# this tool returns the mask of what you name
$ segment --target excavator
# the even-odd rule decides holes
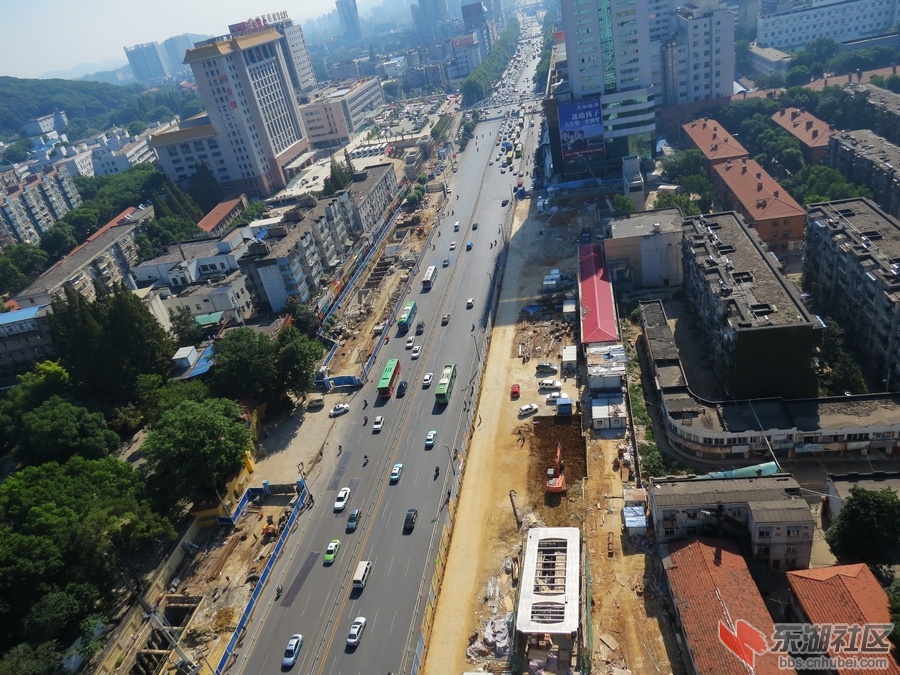
[[[561,460],[561,445],[558,444],[554,468],[548,469],[548,480],[546,484],[546,493],[563,493],[566,489],[566,482],[564,472],[564,464]]]

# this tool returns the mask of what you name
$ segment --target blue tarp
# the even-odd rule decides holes
[[[647,520],[642,507],[623,507],[623,517],[626,528],[646,528],[647,524]]]

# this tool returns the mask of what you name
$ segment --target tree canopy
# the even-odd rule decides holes
[[[507,22],[505,30],[488,56],[467,78],[462,84],[461,91],[465,105],[472,105],[485,98],[492,90],[493,83],[503,72],[515,52],[519,36],[520,28],[517,19],[512,19]]]
[[[15,455],[17,460],[25,464],[36,465],[51,461],[64,462],[74,455],[79,455],[89,459],[99,459],[115,451],[119,443],[117,434],[109,429],[103,416],[99,413],[92,413],[85,408],[74,405],[55,395],[21,416],[21,428]]]
[[[56,361],[45,361],[36,364],[32,370],[18,376],[18,383],[7,391],[6,395],[0,400],[0,450],[12,450],[23,433],[22,421],[25,414],[35,409],[53,396],[66,397],[70,389],[70,374]]]
[[[863,562],[870,565],[886,564],[890,562],[890,557],[900,543],[900,497],[891,489],[876,491],[866,490],[854,485],[850,491],[850,496],[843,506],[838,516],[825,533],[825,537],[833,553],[841,562],[848,563]]]

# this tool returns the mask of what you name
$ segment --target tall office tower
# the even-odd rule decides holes
[[[163,53],[158,43],[152,42],[123,48],[136,79],[142,82],[151,82],[155,80],[164,79],[170,76]]]
[[[362,36],[357,5],[355,0],[336,0],[336,7],[344,37],[347,41],[352,43],[361,42]]]
[[[473,32],[477,34],[480,53],[482,60],[486,59],[492,48],[490,26],[488,25],[486,16],[487,10],[480,0],[471,4],[463,4],[461,8],[465,32],[469,34]]]
[[[267,29],[276,29],[281,35],[283,49],[287,57],[287,64],[293,87],[298,96],[317,89],[318,85],[309,55],[304,35],[301,26],[294,24],[285,11],[265,15],[236,24],[229,25],[229,31],[232,35],[241,36]]]
[[[264,197],[285,186],[286,180],[283,167],[309,149],[288,66],[289,58],[278,30],[267,30],[240,36],[227,35],[199,43],[185,55],[185,62],[190,65],[206,109],[207,119],[190,120],[179,130],[155,136],[152,142],[167,173],[178,179],[186,177],[194,164],[205,164],[220,182],[251,197]]]
[[[410,6],[415,32],[421,37],[427,40],[439,39],[442,34],[442,28],[448,17],[448,9],[446,0],[419,0],[418,4],[414,4]]]
[[[569,81],[573,103],[559,105],[559,122],[563,145],[569,140],[569,150],[563,150],[564,159],[592,154],[591,150],[579,150],[582,141],[597,153],[605,152],[615,158],[630,155],[646,156],[652,154],[655,134],[654,108],[656,92],[652,86],[649,26],[649,0],[562,0],[561,9],[568,64]],[[582,99],[590,99],[585,104],[578,103]]]
[[[663,52],[665,77],[664,105],[672,105],[732,95],[735,65],[734,36],[734,17],[720,0],[695,0],[691,3],[680,6],[674,14],[676,35],[665,44]]]
[[[193,47],[193,43],[197,40],[206,38],[199,36],[193,36],[189,34],[183,34],[176,36],[170,37],[163,42],[161,46],[170,73],[174,75],[177,72],[190,70],[183,62],[186,51]]]

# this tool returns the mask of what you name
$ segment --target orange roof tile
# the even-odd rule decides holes
[[[808,620],[815,624],[846,624],[857,625],[890,623],[890,613],[887,595],[865,563],[788,572],[787,576],[790,587]],[[893,658],[889,658],[888,668],[884,670],[852,670],[855,675],[899,675],[900,667]]]
[[[207,214],[203,218],[198,224],[198,227],[205,232],[211,232],[219,225],[223,218],[229,214],[235,207],[239,203],[243,201],[244,197],[242,194],[241,197],[220,202]]]
[[[835,131],[825,122],[808,112],[793,107],[781,109],[772,116],[772,120],[798,139],[804,145],[810,148],[827,146],[829,138]]]
[[[717,121],[708,119],[699,119],[684,125],[682,127],[692,142],[712,164],[733,159],[740,159],[749,155],[748,151],[729,134]]]
[[[806,215],[806,211],[755,161],[751,159],[714,164],[712,168],[743,207],[745,218],[750,224],[758,221]]]
[[[736,633],[739,619],[763,633],[767,644],[771,646],[774,629],[774,623],[750,575],[746,562],[735,545],[725,540],[696,538],[669,545],[669,558],[666,562],[668,581],[691,653],[698,672],[720,675],[746,675],[749,671],[743,662],[719,640],[719,621],[726,625],[732,634]],[[764,653],[756,655],[753,672],[757,675],[782,675],[796,671],[779,669],[776,654]]]

